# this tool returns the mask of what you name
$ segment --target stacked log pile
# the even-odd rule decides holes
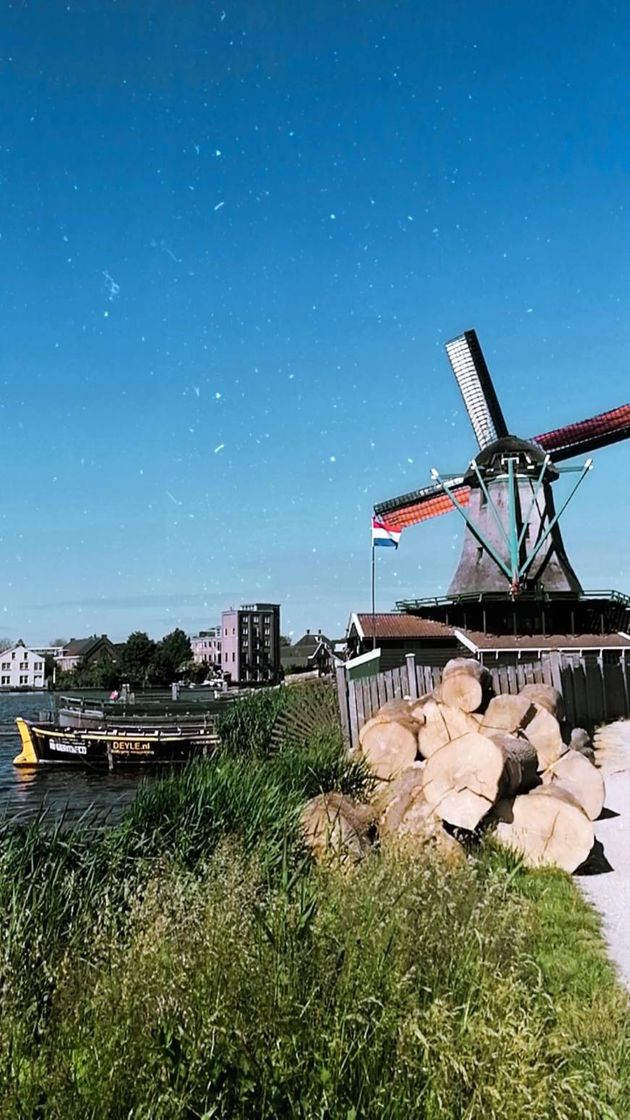
[[[446,664],[438,689],[420,698],[390,701],[361,727],[359,752],[376,779],[370,806],[359,806],[337,794],[320,795],[307,805],[303,819],[307,841],[319,858],[331,850],[355,862],[368,848],[375,835],[382,845],[405,842],[420,847],[433,846],[447,859],[463,858],[463,849],[456,838],[490,826],[501,844],[517,852],[528,866],[556,865],[572,873],[587,859],[594,842],[593,823],[605,804],[602,773],[594,765],[592,748],[586,732],[565,727],[561,694],[546,684],[528,685],[515,695],[493,695],[489,676],[476,660],[457,658]]]

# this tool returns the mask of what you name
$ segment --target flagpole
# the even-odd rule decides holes
[[[372,542],[371,573],[371,596],[372,618],[372,649],[376,649],[375,618],[375,549],[374,538],[372,535]]]

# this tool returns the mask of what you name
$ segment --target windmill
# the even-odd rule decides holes
[[[375,515],[390,528],[405,528],[456,509],[466,523],[462,553],[443,605],[469,601],[524,603],[530,600],[585,602],[585,595],[566,554],[558,520],[593,464],[590,458],[578,466],[561,466],[564,462],[630,436],[630,404],[526,440],[510,435],[476,332],[471,329],[446,344],[447,355],[459,387],[479,448],[463,475],[442,475],[434,469],[432,485],[374,505]],[[552,489],[561,474],[573,474],[573,486],[557,510]],[[427,601],[417,600],[396,604],[404,610],[427,605]],[[531,618],[533,611],[520,609],[520,616]],[[438,612],[433,617],[445,617],[444,610]]]

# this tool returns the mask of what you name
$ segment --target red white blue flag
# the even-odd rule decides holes
[[[397,548],[400,540],[402,529],[389,527],[373,516],[372,521],[372,547],[379,546],[393,547]]]

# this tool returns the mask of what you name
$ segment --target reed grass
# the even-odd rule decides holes
[[[44,822],[0,836],[0,1116],[10,1118],[175,1120],[201,1117],[324,1120],[530,1120],[625,1120],[630,1114],[630,1032],[627,1001],[606,958],[597,920],[567,875],[553,872],[531,874],[489,844],[463,866],[447,872],[436,860],[374,854],[355,873],[313,868],[301,844],[297,819],[303,799],[325,788],[361,793],[367,777],[345,759],[338,740],[322,737],[305,750],[287,746],[265,761],[263,750],[226,752],[142,790],[122,824],[96,836],[84,827],[47,829]]]

